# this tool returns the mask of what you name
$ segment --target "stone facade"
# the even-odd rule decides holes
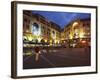
[[[91,25],[90,21],[91,23],[90,19],[78,19],[73,21],[67,25],[65,26],[63,30],[60,27],[60,26],[53,22],[49,21],[44,17],[39,14],[33,14],[32,11],[25,11],[27,10],[23,11],[23,33],[24,39],[28,39],[27,40],[35,42],[35,41],[39,42],[43,42],[48,43],[51,45],[56,44],[65,44],[65,45],[69,44],[69,40],[76,39],[80,39],[80,40],[84,38],[85,39],[89,39],[90,41],[91,35],[91,27],[90,23]]]

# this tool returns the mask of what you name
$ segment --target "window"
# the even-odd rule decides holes
[[[38,35],[40,32],[39,25],[37,23],[33,23],[32,28],[32,32],[34,35]]]
[[[56,34],[54,33],[56,32],[52,31],[53,34]]]

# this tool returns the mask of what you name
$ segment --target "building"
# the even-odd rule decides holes
[[[88,42],[90,46],[91,32],[91,24],[90,26],[91,22],[89,18],[87,19],[78,19],[73,21],[66,26],[64,28],[62,33],[62,37],[61,37],[63,41],[64,45],[66,43],[67,46],[71,45],[75,46],[77,44],[81,41],[83,41],[83,40]]]
[[[56,24],[53,22],[49,21],[44,17],[39,14],[35,14],[31,12],[33,11],[25,11],[27,10],[23,11],[23,37],[24,35],[23,39],[29,41],[31,41],[35,43],[48,43],[50,45],[55,45],[60,43],[60,35],[61,31],[60,26]]]
[[[27,10],[23,11],[23,37],[24,41],[30,41],[34,43],[44,43],[50,45],[64,45],[68,47],[71,46],[76,46],[81,41],[85,42],[84,41],[88,42],[89,46],[90,45],[91,33],[91,25],[90,25],[91,23],[90,18],[86,19],[78,19],[74,20],[70,23],[63,28],[65,29],[61,29],[59,25],[53,22],[49,21],[43,16],[39,14],[32,13],[32,11],[25,11]]]

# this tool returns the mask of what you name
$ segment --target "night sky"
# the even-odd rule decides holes
[[[32,11],[33,13],[37,13],[41,15],[47,19],[49,21],[51,21],[57,24],[62,28],[64,28],[64,26],[68,24],[72,21],[78,19],[84,19],[92,17],[91,16],[91,14],[87,13],[78,13],[74,12],[76,13],[72,12],[58,12],[44,11]]]

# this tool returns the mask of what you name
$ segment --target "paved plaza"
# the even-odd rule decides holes
[[[51,49],[48,50],[46,49],[42,49],[40,52],[38,61],[35,60],[35,52],[33,51],[31,55],[24,55],[23,58],[23,69],[27,69],[42,68],[47,68],[62,67],[68,67],[83,66],[89,66],[90,64],[90,60],[91,62],[90,57],[90,48],[55,48]],[[33,50],[32,48],[31,50]]]

